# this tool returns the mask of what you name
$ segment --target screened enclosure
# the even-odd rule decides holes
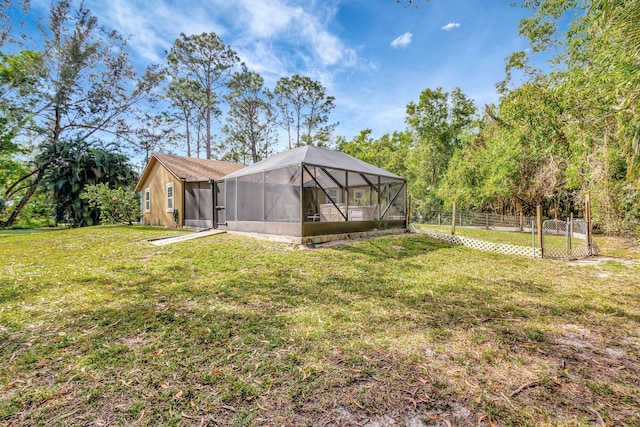
[[[211,184],[208,182],[193,182],[185,181],[184,198],[184,218],[185,226],[200,228],[211,228],[213,225]]]
[[[224,177],[216,181],[216,206],[218,226],[231,230],[303,237],[368,231],[406,227],[406,183],[403,178],[340,152],[312,146],[306,146],[284,152]]]

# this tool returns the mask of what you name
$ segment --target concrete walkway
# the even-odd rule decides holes
[[[157,239],[150,241],[151,244],[157,246],[162,246],[184,241],[205,237],[218,234],[226,233],[227,232],[224,230],[209,229],[211,230],[207,230],[198,232],[172,237]]]

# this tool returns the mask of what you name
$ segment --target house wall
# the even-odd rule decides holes
[[[142,211],[143,223],[149,225],[156,225],[168,227],[176,227],[176,223],[173,218],[173,211],[167,212],[166,187],[166,183],[173,182],[174,186],[174,208],[179,209],[179,216],[177,226],[181,228],[184,224],[184,182],[178,179],[172,174],[159,162],[155,161],[152,166],[145,180],[140,187],[142,195]],[[145,212],[145,189],[150,187],[151,197],[151,208],[149,213]]]

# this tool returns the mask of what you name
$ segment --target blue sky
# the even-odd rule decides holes
[[[440,87],[449,90],[458,86],[480,106],[498,100],[494,85],[504,77],[504,60],[510,53],[527,48],[526,41],[518,37],[518,22],[528,13],[507,0],[434,0],[418,3],[418,8],[408,7],[393,0],[329,0],[325,1],[265,0],[85,0],[86,4],[104,25],[130,37],[129,44],[133,58],[141,67],[164,61],[164,54],[181,32],[188,34],[214,31],[228,44],[232,46],[251,70],[259,72],[271,89],[280,77],[301,74],[320,81],[337,100],[330,120],[340,123],[334,134],[351,138],[364,129],[372,129],[375,136],[403,129],[406,103],[417,100],[422,89]],[[34,14],[48,10],[48,0],[32,0]]]

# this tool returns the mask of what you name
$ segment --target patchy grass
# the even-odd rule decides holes
[[[40,228],[34,227],[36,228],[16,228],[6,229],[0,228],[0,237],[11,235],[20,234],[30,234],[46,232],[55,231],[66,229],[66,227],[50,227]]]
[[[612,236],[603,236],[599,235],[595,238],[598,245],[599,255],[621,258],[640,260],[640,239],[636,239]]]
[[[612,262],[579,264],[507,256],[447,245],[419,235],[394,236],[310,250],[225,234],[161,247],[152,246],[145,240],[177,231],[142,227],[97,227],[44,233],[1,235],[0,245],[0,425],[366,425],[601,425],[639,425],[640,397],[640,264]]]

